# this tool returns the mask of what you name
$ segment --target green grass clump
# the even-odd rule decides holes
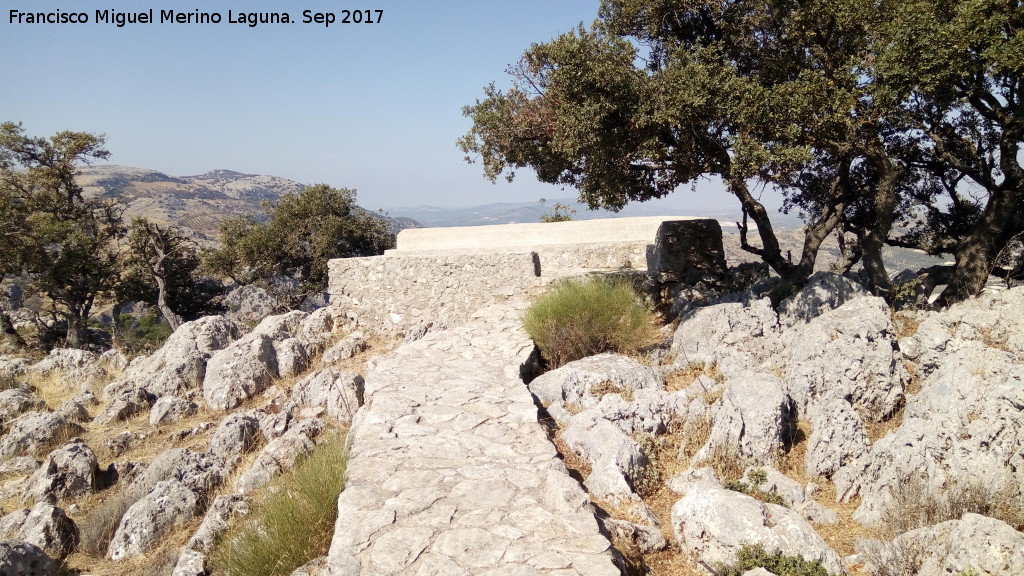
[[[657,333],[654,323],[654,314],[645,304],[631,283],[625,280],[593,277],[585,280],[567,280],[555,285],[550,291],[536,299],[523,317],[524,327],[539,348],[549,367],[556,368],[574,360],[609,351],[633,355],[656,341]]]
[[[747,571],[761,566],[777,576],[829,576],[827,571],[819,561],[809,561],[797,556],[786,556],[777,550],[772,552],[766,551],[762,545],[744,545],[737,554],[737,561],[734,565],[726,567],[722,566],[715,571],[715,576],[740,576]]]
[[[326,554],[332,537],[337,511],[337,499],[344,487],[347,456],[344,434],[336,433],[321,442],[313,453],[298,462],[294,468],[267,487],[264,498],[254,504],[252,514],[229,530],[218,542],[210,558],[213,575],[250,576],[288,576],[297,568],[315,558]]]

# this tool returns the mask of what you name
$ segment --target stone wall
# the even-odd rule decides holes
[[[547,284],[557,279],[601,272],[630,270],[649,274],[660,282],[683,282],[724,269],[721,227],[716,220],[704,218],[656,218],[646,217],[553,223],[403,230],[398,237],[397,248],[382,256],[332,260],[329,264],[331,305],[344,310],[364,327],[385,334],[421,335],[426,329],[453,326],[466,320],[474,311],[492,304],[516,301],[520,306]]]
[[[496,252],[480,254],[450,254],[434,253],[405,255],[391,254],[382,256],[331,260],[329,265],[331,305],[356,316],[361,326],[388,335],[421,333],[429,327],[439,328],[456,325],[466,320],[472,312],[490,304],[502,303],[531,294],[539,284],[539,266],[535,252]]]

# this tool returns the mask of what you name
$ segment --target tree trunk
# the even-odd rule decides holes
[[[895,216],[898,199],[896,187],[896,172],[890,158],[878,142],[868,146],[866,154],[870,162],[880,173],[879,181],[874,197],[875,218],[872,227],[861,236],[861,241],[863,264],[872,293],[878,296],[888,296],[892,287],[882,256],[882,249],[891,231]]]
[[[171,327],[172,331],[176,331],[182,322],[181,318],[171,309],[167,303],[166,298],[167,291],[166,282],[163,276],[155,274],[154,276],[158,287],[158,298],[157,305],[162,315]]]
[[[971,296],[979,295],[987,282],[997,253],[1018,230],[1017,220],[1024,207],[1024,194],[1012,183],[1004,182],[1004,186],[991,192],[989,200],[981,217],[971,230],[958,245],[955,254],[956,266],[948,284],[935,303],[940,306],[947,306]]]
[[[84,348],[87,342],[88,328],[86,319],[77,310],[71,310],[64,316],[67,321],[67,335],[65,341],[65,347],[69,348],[78,349]]]
[[[6,310],[0,308],[0,336],[5,344],[18,348],[22,348],[26,347],[26,342],[15,329]]]

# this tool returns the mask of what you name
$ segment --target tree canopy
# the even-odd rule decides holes
[[[204,253],[205,266],[212,272],[225,275],[242,284],[258,284],[273,290],[294,305],[309,295],[327,289],[327,260],[334,258],[375,255],[394,246],[394,235],[388,232],[384,220],[356,206],[354,190],[333,188],[324,184],[306,187],[297,194],[285,194],[276,204],[265,204],[267,219],[264,223],[252,218],[237,218],[226,220],[221,227],[222,248]],[[293,280],[297,285],[297,289],[283,289]]]
[[[124,206],[115,201],[84,199],[81,188],[74,180],[78,164],[108,157],[102,136],[87,133],[64,131],[50,138],[27,137],[19,124],[7,122],[0,126],[0,209],[4,222],[6,248],[1,253],[0,272],[11,275],[26,274],[31,277],[33,286],[47,296],[53,313],[67,322],[66,346],[79,347],[85,344],[88,318],[97,297],[112,288],[117,282],[119,269],[119,253],[116,241],[126,233],[120,216]]]
[[[1018,3],[998,1],[743,0],[725,3],[694,0],[602,0],[598,21],[545,43],[532,45],[509,71],[513,84],[507,91],[487,86],[484,99],[463,109],[474,125],[458,143],[471,162],[479,159],[488,178],[514,177],[516,169],[531,168],[541,181],[572,186],[591,207],[622,208],[627,202],[662,197],[702,177],[719,176],[742,206],[741,245],[759,255],[783,277],[799,283],[811,273],[820,243],[830,234],[851,238],[846,266],[862,260],[869,285],[880,295],[891,289],[881,256],[885,242],[955,254],[957,261],[944,302],[979,292],[998,252],[1022,228],[1019,147],[1020,69],[1024,62],[1016,30],[1024,13]],[[799,210],[806,222],[804,249],[795,263],[782,255],[768,212],[750,191],[752,186],[776,186],[785,193],[786,209]],[[747,242],[747,217],[756,222],[760,246]]]

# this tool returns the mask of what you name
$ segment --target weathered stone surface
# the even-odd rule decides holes
[[[74,521],[65,514],[64,510],[46,503],[39,502],[31,509],[15,535],[15,539],[37,546],[50,556],[62,560],[72,553],[78,545],[79,539],[79,533],[78,528]]]
[[[57,374],[63,382],[70,386],[101,380],[107,376],[107,372],[100,366],[100,355],[86,350],[74,349],[56,348],[51,350],[48,356],[38,363],[29,367],[26,372],[41,375]]]
[[[34,472],[30,478],[22,501],[30,502],[43,501],[54,504],[63,499],[80,497],[91,493],[95,488],[95,479],[98,463],[95,454],[81,438],[74,438],[49,454],[38,469]]]
[[[640,525],[628,521],[612,518],[604,518],[598,520],[607,532],[617,538],[630,543],[643,554],[649,554],[663,550],[668,546],[668,542],[659,528],[652,526]]]
[[[28,412],[15,419],[11,424],[7,434],[0,439],[0,458],[36,453],[82,430],[79,426],[69,422],[59,415],[51,412]]]
[[[302,421],[290,427],[285,434],[269,443],[261,452],[254,463],[241,475],[236,483],[236,488],[240,493],[244,494],[263,486],[282,472],[290,469],[298,458],[311,452],[315,446],[314,438],[322,431],[323,425],[320,421],[311,419]]]
[[[833,475],[838,497],[845,501],[859,494],[862,502],[853,516],[857,521],[871,524],[878,521],[882,512],[910,481],[920,483],[925,491],[939,495],[950,487],[973,485],[982,477],[987,488],[1003,490],[1006,496],[1020,498],[1024,483],[1024,455],[1018,448],[1024,444],[1024,366],[1010,353],[975,342],[973,349],[961,343],[957,351],[944,358],[924,380],[919,393],[908,396],[902,424],[890,434],[876,441],[866,453]]]
[[[337,341],[336,343],[325,350],[321,358],[321,365],[326,366],[330,366],[335,363],[352,357],[366,349],[368,345],[368,340],[365,334],[361,331],[356,331]]]
[[[532,380],[529,385],[530,391],[546,406],[559,402],[563,404],[584,409],[596,407],[602,398],[602,390],[618,389],[620,394],[645,389],[663,389],[664,380],[651,368],[643,365],[631,358],[619,354],[606,353],[573,361],[559,368],[548,372]]]
[[[794,430],[794,411],[793,402],[783,390],[781,381],[774,376],[762,374],[749,374],[726,381],[726,390],[721,400],[721,406],[715,415],[712,431],[706,445],[694,456],[693,463],[700,463],[713,454],[715,450],[731,451],[752,462],[770,462],[778,456]]]
[[[108,398],[130,388],[143,388],[155,396],[176,395],[189,399],[203,383],[208,359],[213,353],[226,347],[238,337],[241,330],[237,324],[220,316],[209,316],[181,325],[158,351],[141,361],[132,363],[122,375],[104,389],[104,396]]]
[[[861,296],[851,300],[839,308],[825,312],[787,332],[786,337],[791,342],[786,367],[786,389],[801,410],[807,411],[811,402],[828,398],[843,398],[856,409],[878,421],[893,413],[903,400],[905,377],[896,344],[890,309],[883,299],[869,296]]]
[[[220,456],[229,468],[233,469],[241,459],[242,455],[252,449],[255,445],[259,431],[259,421],[254,415],[246,413],[233,413],[223,419],[216,429],[210,442],[210,453]]]
[[[24,474],[30,474],[36,471],[41,463],[31,456],[18,456],[0,461],[0,476],[4,476]]]
[[[33,393],[32,390],[26,387],[15,387],[0,391],[0,425],[6,424],[13,420],[25,412],[42,410],[46,408],[45,402]]]
[[[73,400],[69,400],[64,402],[57,408],[56,412],[70,422],[78,423],[80,424],[90,421],[91,418],[86,407],[81,403]]]
[[[695,309],[682,317],[669,352],[677,357],[676,364],[682,368],[696,364],[715,365],[727,377],[737,376],[754,370],[783,350],[783,345],[778,336],[782,333],[778,318],[769,299],[724,303]]]
[[[325,407],[329,418],[348,424],[363,402],[365,380],[356,373],[343,371],[333,367],[328,367],[316,371],[303,378],[295,387],[292,394],[292,402],[298,406]]]
[[[0,572],[14,576],[50,576],[56,574],[60,564],[50,557],[41,549],[37,546],[16,540],[2,540],[0,544]]]
[[[795,555],[811,561],[819,561],[830,574],[846,574],[840,558],[799,514],[782,506],[767,504],[744,494],[725,489],[710,482],[695,482],[686,490],[686,494],[672,507],[672,525],[677,543],[682,549],[708,565],[719,563],[728,564],[735,562],[736,554],[743,545],[762,545],[768,550],[780,550],[786,555]]]
[[[654,248],[654,264],[652,272],[656,273],[661,282],[692,282],[704,275],[718,276],[724,272],[726,268],[721,226],[716,219],[687,219],[683,220],[663,222],[658,228]]]
[[[266,335],[255,333],[243,338],[225,349],[214,354],[209,361],[203,384],[203,396],[208,405],[215,410],[227,410],[235,408],[244,401],[263,391],[278,374],[273,340]]]
[[[490,308],[473,321],[449,331],[435,331],[380,358],[366,379],[366,404],[353,421],[346,489],[339,498],[339,516],[328,558],[328,574],[536,575],[541,574],[604,576],[618,575],[607,539],[601,535],[587,496],[565,471],[537,418],[536,406],[520,378],[524,363],[530,363],[534,347],[520,327],[517,312]]]
[[[245,285],[231,291],[225,298],[225,304],[228,308],[227,317],[236,322],[250,324],[273,314],[279,309],[279,305],[275,298],[263,288],[257,286]]]
[[[831,272],[816,272],[807,281],[804,287],[796,294],[783,300],[779,305],[780,319],[784,325],[790,326],[809,321],[826,312],[840,307],[845,303],[858,297],[870,295],[868,291],[858,282]]]
[[[212,551],[217,538],[228,529],[230,520],[237,515],[249,515],[249,506],[241,495],[231,494],[217,496],[207,511],[202,522],[187,544],[187,549],[205,553]]]
[[[562,438],[570,449],[590,464],[591,472],[584,481],[589,493],[616,506],[621,506],[631,503],[640,503],[640,498],[634,493],[633,479],[638,478],[642,470],[648,464],[647,459],[638,443],[613,424],[601,418],[588,418],[586,414],[580,414],[569,421],[569,426],[562,431]]]
[[[196,414],[199,408],[197,404],[176,396],[163,396],[154,402],[149,415],[149,421],[152,426],[176,422],[183,419]]]
[[[806,416],[812,424],[812,430],[808,442],[804,460],[808,473],[830,477],[838,470],[866,453],[871,446],[863,421],[846,399],[840,398],[827,398],[812,403]]]
[[[132,482],[132,489],[140,493],[149,492],[159,482],[173,479],[183,483],[199,496],[205,496],[209,491],[222,483],[226,478],[228,473],[221,457],[210,453],[196,452],[186,448],[174,448],[166,450],[156,457]]]
[[[181,481],[172,479],[157,482],[151,491],[130,507],[122,518],[108,548],[108,557],[114,561],[143,555],[161,540],[163,536],[173,528],[197,516],[202,513],[202,506],[195,492]]]
[[[328,572],[327,556],[323,556],[314,559],[293,571],[291,576],[327,576]]]
[[[282,341],[292,337],[298,334],[304,321],[308,318],[308,313],[297,310],[293,310],[285,313],[267,317],[260,321],[248,336],[257,334],[266,336],[275,341]]]
[[[94,425],[104,425],[128,419],[136,415],[150,410],[156,398],[144,388],[131,387],[122,389],[108,396],[109,401],[105,408],[92,420]]]
[[[207,576],[206,561],[206,554],[189,548],[183,548],[179,554],[170,576]]]
[[[310,366],[311,347],[306,341],[299,338],[288,338],[281,341],[275,341],[273,345],[275,353],[278,375],[282,378],[289,378],[305,372]]]
[[[961,574],[970,568],[979,574],[995,576],[1018,576],[1024,568],[1024,535],[999,520],[975,514],[969,513],[959,519],[917,529],[899,536],[891,542],[872,540],[861,540],[856,545],[856,551],[873,562],[877,561],[884,566],[915,566],[915,576],[943,576]]]
[[[361,325],[373,331],[391,335],[406,334],[418,327],[430,325],[437,329],[458,325],[466,320],[473,311],[493,303],[505,303],[524,294],[537,284],[538,268],[533,250],[519,252],[463,254],[422,254],[407,256],[382,256],[336,259],[329,261],[331,305],[337,309],[353,313]]]

